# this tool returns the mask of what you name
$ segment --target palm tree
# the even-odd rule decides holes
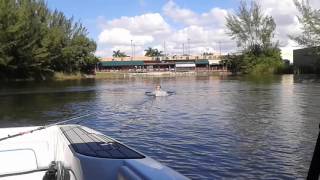
[[[143,51],[147,52],[145,54],[145,56],[152,57],[153,55],[153,48],[149,47]]]
[[[149,48],[145,49],[145,56],[152,57],[158,57],[163,55],[163,52],[158,50],[157,48],[152,49],[154,48],[151,47],[147,47]]]
[[[119,50],[115,51],[113,51],[113,55],[111,56],[116,57],[127,57],[127,55],[123,52],[122,52]]]

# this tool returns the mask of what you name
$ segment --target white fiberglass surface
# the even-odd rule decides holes
[[[1,177],[0,180],[43,180],[44,174],[45,176],[45,171],[39,171],[41,172],[36,172],[25,174],[17,175],[13,176]]]
[[[37,131],[1,141],[0,142],[0,174],[7,171],[9,169],[13,169],[9,172],[18,172],[31,170],[35,170],[39,168],[46,168],[50,163],[53,159],[53,151],[52,134],[51,130],[47,129],[43,130]],[[26,127],[24,128],[8,128],[0,129],[0,137],[4,137],[9,135],[13,135],[20,132],[24,132],[35,128],[37,127]]]
[[[11,173],[28,171],[37,169],[37,164],[36,157],[33,150],[29,149],[19,149],[21,150],[16,150],[0,151],[0,175],[2,174],[6,174]]]

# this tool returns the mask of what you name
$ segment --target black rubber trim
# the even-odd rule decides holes
[[[60,128],[63,133],[70,143],[73,150],[77,153],[88,156],[93,157],[103,158],[118,159],[141,159],[146,157],[143,155],[122,144],[107,137],[103,135],[99,134],[90,133],[78,126],[62,126]]]

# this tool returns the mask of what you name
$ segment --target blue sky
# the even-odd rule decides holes
[[[96,23],[98,17],[104,17],[109,20],[118,18],[122,16],[134,16],[148,13],[161,12],[162,7],[169,1],[167,0],[47,0],[50,9],[57,9],[65,13],[69,17],[73,17],[77,20],[81,20],[82,23],[86,26],[89,31],[89,36],[94,39],[97,40],[98,35],[100,30]],[[198,13],[206,12],[210,10],[212,7],[231,8],[235,7],[236,3],[236,0],[202,0],[198,1],[194,0],[176,0],[175,2],[181,6],[181,7],[191,9]]]
[[[240,0],[47,0],[48,4],[51,9],[57,9],[63,12],[69,17],[73,16],[76,20],[80,20],[87,28],[89,32],[89,36],[97,42],[98,48],[96,54],[101,57],[111,56],[113,50],[120,50],[125,52],[130,55],[131,49],[131,39],[135,46],[135,55],[142,55],[147,47],[154,47],[164,51],[171,55],[183,53],[183,44],[186,44],[189,38],[190,43],[189,47],[192,54],[199,54],[206,51],[217,53],[219,41],[221,44],[223,53],[232,53],[238,50],[235,44],[226,33],[225,22],[225,16],[229,13],[234,11],[239,5]],[[273,16],[277,24],[275,39],[279,40],[284,58],[292,59],[292,50],[297,45],[288,38],[288,34],[294,34],[299,32],[299,24],[296,17],[298,13],[294,5],[292,0],[258,0],[266,14]],[[320,0],[310,0],[311,5],[316,8],[320,8]]]

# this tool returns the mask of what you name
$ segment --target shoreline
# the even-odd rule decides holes
[[[177,72],[173,72],[165,71],[161,72],[157,71],[149,72],[130,72],[119,71],[115,72],[97,72],[93,75],[94,74],[84,74],[78,73],[72,74],[56,73],[53,77],[49,78],[45,78],[40,80],[30,78],[28,79],[4,79],[0,80],[0,82],[36,82],[57,81],[88,80],[90,79],[95,80],[110,79],[133,78],[160,78],[181,77],[185,77],[218,76],[216,77],[223,76],[243,76],[243,74],[235,74],[229,71],[199,71]],[[250,76],[253,77],[255,76]]]
[[[148,77],[152,78],[155,77],[162,78],[169,77],[196,76],[226,76],[233,75],[231,72],[227,71],[201,71],[195,72],[197,71],[183,72],[171,72],[167,71],[161,72],[123,72],[119,71],[121,72],[96,72],[95,75],[77,73],[73,74],[56,73],[50,78],[44,78],[40,80],[30,78],[28,79],[8,79],[0,80],[0,82],[30,82],[57,81],[79,80],[92,79],[108,79],[127,78],[144,77],[148,78]]]
[[[224,75],[222,76],[228,75],[232,75],[232,73],[227,71],[219,72],[203,72],[198,72],[194,71],[186,72],[172,72],[167,71],[163,72],[144,72],[140,73],[136,72],[96,72],[95,79],[102,79],[115,78],[140,77],[171,77],[190,76],[219,76]]]

